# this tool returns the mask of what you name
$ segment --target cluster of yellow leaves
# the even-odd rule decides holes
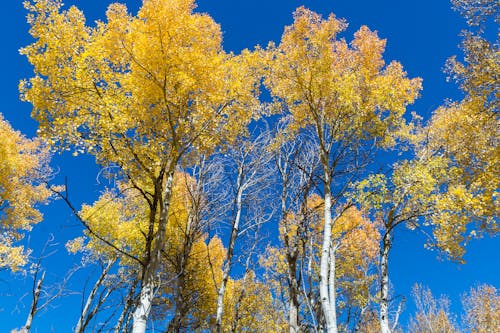
[[[357,183],[355,200],[374,213],[375,217],[384,222],[389,231],[400,223],[405,223],[411,230],[418,224],[433,227],[434,241],[426,245],[436,246],[442,250],[444,254],[455,260],[461,261],[468,238],[467,227],[476,217],[481,222],[479,231],[483,228],[490,232],[496,230],[496,226],[493,213],[498,204],[495,197],[494,176],[487,174],[489,185],[485,183],[478,186],[476,193],[471,192],[471,188],[463,184],[463,169],[440,154],[428,156],[428,145],[418,153],[422,154],[409,161],[403,161],[396,164],[390,178],[380,174],[372,175]]]
[[[216,236],[212,237],[207,243],[207,237],[204,235],[195,240],[189,252],[186,256],[187,260],[184,267],[178,267],[179,261],[179,257],[185,255],[186,248],[179,248],[175,253],[171,248],[164,259],[163,266],[163,275],[165,280],[169,281],[164,288],[164,297],[160,296],[157,302],[166,304],[166,310],[172,314],[177,310],[175,306],[182,306],[184,313],[183,326],[187,327],[189,326],[209,329],[212,323],[210,319],[215,313],[217,298],[217,287],[216,283],[220,283],[222,276],[222,267],[225,250],[221,240]],[[181,300],[182,305],[174,303],[176,298]]]
[[[259,82],[257,56],[247,50],[236,56],[222,51],[220,27],[207,15],[193,12],[194,4],[193,0],[146,0],[136,16],[131,16],[123,4],[111,4],[107,12],[107,22],[98,22],[95,27],[87,26],[82,12],[75,7],[62,12],[60,0],[35,0],[25,2],[25,7],[31,12],[28,19],[35,42],[21,50],[34,67],[36,76],[20,83],[21,98],[33,104],[33,116],[39,121],[41,134],[54,144],[75,146],[77,150],[86,150],[95,155],[101,164],[115,163],[130,175],[142,174],[155,175],[167,161],[176,161],[185,150],[192,149],[206,151],[245,132],[245,126],[257,116]]]
[[[79,215],[87,224],[92,231],[122,251],[140,259],[145,255],[146,245],[146,237],[150,221],[150,210],[141,194],[136,189],[125,184],[121,184],[118,189],[105,191],[93,205],[83,205]],[[189,186],[194,180],[188,175],[178,171],[174,177],[172,202],[167,226],[169,247],[174,251],[180,249],[188,226],[188,217],[191,207],[191,202],[189,196]],[[114,257],[120,255],[116,251],[95,237],[89,237],[87,242],[83,242],[79,238],[70,242],[67,248],[72,252],[84,248],[100,255]],[[126,257],[121,256],[122,265],[132,264]],[[155,224],[158,224],[158,217],[154,216]]]
[[[447,191],[438,203],[438,209],[441,213],[435,219],[438,225],[435,235],[440,242],[456,243],[457,239],[464,243],[470,238],[480,236],[486,232],[492,234],[499,232],[498,217],[500,210],[498,187],[498,174],[500,174],[500,127],[498,112],[500,94],[498,73],[500,73],[500,53],[498,41],[489,41],[484,29],[489,25],[491,17],[496,24],[490,25],[497,29],[496,34],[498,38],[498,23],[500,23],[500,5],[497,1],[452,0],[454,7],[462,13],[471,29],[465,33],[462,45],[464,56],[463,63],[454,57],[448,60],[447,71],[459,84],[465,95],[464,100],[436,109],[427,128],[424,151],[431,155],[439,155],[446,159],[445,169],[453,170],[446,183]],[[472,27],[479,27],[476,31]]]
[[[336,252],[338,265],[336,271],[336,275],[339,280],[339,285],[345,298],[345,302],[352,307],[358,306],[363,307],[369,302],[370,294],[370,288],[377,277],[370,269],[377,265],[380,251],[380,234],[378,230],[378,225],[369,220],[363,216],[361,211],[353,207],[346,210],[338,220],[334,224],[332,231],[332,238],[340,244]]]
[[[286,331],[287,325],[283,311],[279,307],[273,294],[271,286],[264,282],[258,281],[254,272],[248,271],[243,278],[229,280],[224,302],[223,332],[264,332],[277,333]]]
[[[397,131],[404,126],[403,114],[408,104],[413,102],[421,88],[421,79],[408,79],[399,62],[393,62],[386,66],[382,57],[386,41],[379,38],[376,33],[363,26],[355,35],[350,45],[343,39],[335,39],[346,26],[345,22],[337,19],[332,15],[326,20],[319,15],[302,7],[295,11],[293,25],[286,28],[279,46],[270,45],[267,54],[268,71],[266,76],[265,83],[272,95],[284,103],[293,117],[289,127],[293,131],[312,125],[320,139],[329,142],[337,142],[343,140],[355,141],[375,137],[381,137],[380,144],[391,145],[395,138],[391,136],[391,132]]]
[[[46,203],[51,193],[44,182],[50,175],[50,170],[48,166],[49,158],[49,152],[40,140],[36,139],[31,140],[26,138],[19,132],[14,130],[0,113],[0,233],[0,268],[8,267],[14,271],[25,263],[27,254],[22,246],[16,246],[16,242],[23,238],[23,232],[31,230],[32,225],[41,221],[42,216],[36,206],[41,203]]]
[[[455,212],[458,220],[450,223],[458,224],[454,228],[460,228],[465,231],[466,225],[476,221],[477,227],[473,229],[480,235],[484,232],[495,233],[499,230],[497,217],[500,212],[498,185],[498,174],[500,174],[500,150],[499,146],[500,128],[496,115],[485,112],[483,104],[472,101],[465,101],[459,104],[437,110],[433,117],[429,126],[429,149],[447,157],[445,168],[455,171],[449,178],[448,191],[445,197],[439,202],[439,209],[448,215],[442,218],[442,222],[450,221],[449,216]]]

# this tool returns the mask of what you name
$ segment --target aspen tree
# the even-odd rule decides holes
[[[140,299],[134,313],[134,333],[145,332],[156,288],[155,283],[166,235],[174,175],[177,165],[189,151],[207,152],[245,132],[245,126],[259,115],[256,111],[259,78],[254,74],[254,58],[248,50],[237,56],[222,51],[220,27],[208,15],[194,13],[194,0],[145,0],[136,17],[132,16],[122,4],[111,4],[106,14],[107,22],[98,21],[94,27],[86,25],[84,14],[74,6],[64,11],[60,0],[35,0],[25,2],[31,34],[36,41],[21,50],[33,66],[35,76],[20,83],[21,98],[33,104],[33,117],[39,122],[41,135],[53,145],[62,149],[72,147],[76,153],[85,152],[93,155],[102,166],[116,165],[118,175],[128,180],[139,192],[148,206],[149,221],[146,230],[146,250],[139,255],[142,268]]]
[[[363,165],[373,145],[388,147],[395,142],[399,129],[404,126],[403,116],[407,105],[415,100],[421,87],[420,79],[408,79],[400,64],[396,61],[386,65],[382,57],[386,42],[365,26],[361,27],[350,44],[336,36],[346,27],[345,22],[336,18],[333,14],[326,19],[302,7],[294,13],[294,24],[286,27],[279,46],[270,45],[268,49],[269,66],[265,83],[272,95],[283,104],[283,112],[287,112],[292,119],[287,129],[293,133],[306,128],[313,129],[320,148],[319,153],[322,172],[322,184],[324,196],[324,223],[320,275],[320,298],[328,332],[337,332],[335,265],[336,254],[332,246],[332,228],[342,213],[341,209],[333,216],[335,206],[339,205],[349,175],[353,178]]]

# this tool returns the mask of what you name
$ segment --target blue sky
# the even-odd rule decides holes
[[[426,118],[446,99],[460,99],[460,93],[454,83],[446,81],[446,76],[442,72],[446,59],[454,54],[459,54],[460,30],[465,27],[461,16],[451,10],[449,0],[439,0],[404,1],[398,0],[342,0],[291,1],[287,0],[199,0],[197,11],[208,12],[221,26],[224,33],[224,49],[238,53],[243,48],[251,48],[258,44],[265,46],[270,40],[278,42],[284,27],[292,22],[292,13],[296,7],[303,5],[326,16],[332,12],[337,16],[345,19],[350,24],[344,37],[349,40],[354,32],[362,25],[367,25],[387,40],[386,61],[399,60],[411,77],[422,77],[424,87],[421,98],[409,108]],[[390,267],[396,294],[409,296],[412,285],[417,281],[429,286],[435,294],[448,294],[454,305],[452,309],[458,309],[460,295],[476,283],[488,283],[500,288],[500,238],[479,240],[471,243],[465,257],[467,264],[459,265],[436,259],[436,253],[425,250],[423,236],[402,228],[397,234]],[[31,69],[26,59],[18,54],[19,48],[30,43],[30,38],[21,1],[4,1],[0,22],[3,33],[1,61],[4,65],[0,82],[1,114],[17,129],[29,136],[34,136],[37,124],[30,118],[30,105],[19,101],[17,87],[19,80],[31,75]],[[96,178],[98,171],[91,157],[81,156],[75,158],[68,154],[54,156],[53,166],[58,172],[56,180],[68,179],[72,199],[78,204],[95,200],[102,186]],[[5,272],[0,272],[0,333],[7,332],[23,323],[28,310],[18,300],[19,295],[30,291],[31,285],[20,276],[13,277]],[[69,211],[62,202],[56,202],[43,208],[46,220],[36,227],[29,241],[35,253],[52,232],[60,244],[81,233],[81,227],[70,215]],[[79,307],[79,296],[66,297],[66,303],[48,311],[35,320],[35,332],[49,332],[52,326],[56,332],[68,332],[76,322],[76,311],[65,314],[68,306]],[[73,259],[61,250],[46,260],[49,280],[56,281],[73,263]],[[86,13],[89,23],[104,16],[106,6],[114,1],[78,0],[66,0],[65,5],[75,4]],[[125,1],[134,14],[142,1]],[[406,316],[413,310],[412,304],[407,302]],[[29,306],[29,296],[24,303]]]

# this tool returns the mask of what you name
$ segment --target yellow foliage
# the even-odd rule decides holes
[[[226,54],[221,47],[222,34],[219,27],[210,16],[193,12],[194,4],[192,0],[146,0],[136,16],[130,15],[123,4],[110,4],[107,13],[107,22],[98,22],[94,28],[86,25],[84,14],[74,6],[62,12],[60,0],[36,0],[24,2],[30,13],[28,19],[35,42],[21,50],[34,68],[35,76],[20,83],[21,98],[33,104],[33,116],[40,122],[40,134],[54,144],[63,147],[71,145],[95,155],[101,164],[115,163],[136,181],[158,175],[167,162],[176,160],[187,150],[211,150],[221,142],[230,140],[245,131],[245,126],[254,118],[258,117],[258,93],[259,83],[257,58],[252,52],[244,51],[239,55]]]
[[[349,305],[356,306],[364,306],[368,301],[370,294],[370,287],[376,277],[367,271],[377,263],[380,250],[379,246],[380,240],[379,225],[364,217],[361,211],[354,207],[350,207],[343,212],[333,225],[332,232],[332,241],[336,250],[336,270],[335,274],[339,284],[338,292],[349,301]],[[284,231],[288,229],[289,244],[296,244],[299,252],[299,260],[306,262],[312,261],[315,277],[319,268],[317,266],[321,249],[321,235],[323,228],[323,199],[315,193],[306,200],[308,225],[298,233],[299,228],[304,228],[304,221],[299,220],[305,217],[301,214],[289,213],[284,220],[280,222],[280,236],[283,245],[279,247],[268,247],[265,253],[260,259],[260,263],[267,271],[269,275],[269,284],[279,293],[287,292],[281,288],[287,279],[288,269],[283,241]],[[302,242],[306,243],[306,254],[302,250]],[[312,249],[308,246],[312,242]]]
[[[42,215],[36,205],[46,203],[51,193],[44,182],[50,174],[50,170],[48,166],[49,158],[49,152],[39,139],[29,140],[19,132],[14,130],[0,113],[0,233],[0,268],[7,267],[15,271],[25,264],[27,254],[22,246],[18,246],[15,244],[23,238],[23,232],[31,230],[32,225],[42,221]]]
[[[407,79],[400,63],[393,62],[386,66],[382,57],[385,46],[385,40],[380,40],[376,33],[363,26],[355,35],[350,45],[343,39],[337,39],[337,35],[346,27],[346,23],[335,18],[333,14],[327,19],[302,7],[295,11],[293,25],[286,27],[279,46],[270,45],[267,54],[268,70],[265,83],[273,95],[285,104],[293,119],[288,128],[293,132],[310,125],[315,129],[325,150],[328,142],[336,142],[347,139],[353,142],[359,139],[381,137],[380,144],[391,145],[395,139],[393,132],[398,131],[404,126],[403,114],[408,104],[413,102],[421,88],[421,79]]]
[[[253,271],[249,271],[245,276],[240,279],[235,280],[231,279],[228,282],[227,291],[225,295],[224,305],[223,332],[263,332],[278,333],[286,331],[287,325],[284,312],[277,304],[273,296],[271,286],[263,282],[258,281]]]

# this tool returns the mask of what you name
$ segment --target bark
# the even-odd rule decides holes
[[[282,158],[284,154],[277,158],[278,169],[282,179],[283,184],[281,196],[281,215],[285,232],[283,233],[284,243],[286,251],[286,261],[288,269],[288,289],[289,299],[288,303],[289,313],[288,321],[290,333],[298,333],[299,331],[298,321],[299,303],[299,292],[300,294],[299,283],[297,280],[297,264],[298,256],[297,241],[292,241],[289,236],[289,229],[287,219],[288,210],[287,205],[288,187],[290,184],[291,171],[289,168],[290,154],[283,159]],[[302,204],[302,209],[307,199],[308,190],[304,191],[305,200]]]
[[[186,295],[187,289],[186,272],[194,238],[191,235],[190,227],[192,223],[188,222],[188,228],[186,231],[186,237],[184,242],[183,251],[178,258],[177,267],[177,274],[176,283],[177,285],[175,299],[175,314],[168,326],[167,332],[177,333],[180,332],[183,326],[185,318],[189,311],[189,296]],[[192,221],[192,215],[189,216],[188,221]]]
[[[183,326],[184,319],[188,311],[187,307],[188,303],[184,298],[185,275],[182,272],[178,277],[177,282],[178,286],[177,289],[177,293],[175,299],[175,314],[168,326],[167,331],[169,333],[180,333]]]
[[[45,273],[44,271],[41,277],[36,283],[35,287],[33,290],[33,298],[29,314],[26,321],[24,326],[21,330],[20,332],[23,333],[29,333],[31,328],[34,316],[38,310],[38,304],[40,295],[42,288],[43,282],[45,277]]]
[[[140,291],[139,302],[133,314],[133,324],[132,333],[145,333],[146,329],[146,324],[150,313],[155,290],[155,280],[156,274],[161,262],[162,251],[166,238],[166,231],[167,227],[169,210],[172,196],[173,180],[175,167],[175,163],[171,163],[166,176],[166,181],[157,231],[154,240],[153,248],[150,259],[146,264],[144,268],[144,272]]]
[[[97,312],[95,311],[89,312],[93,301],[97,293],[97,292],[108,273],[114,263],[114,260],[109,260],[102,272],[100,276],[94,285],[87,299],[84,307],[81,314],[74,331],[76,333],[81,333],[85,331],[86,326],[92,317],[88,315]]]
[[[335,283],[334,279],[330,279],[330,265],[335,263],[335,254],[331,250],[332,214],[331,216],[332,202],[330,183],[331,181],[328,166],[324,166],[324,175],[325,179],[324,188],[324,222],[323,241],[321,250],[320,269],[320,292],[321,304],[326,326],[326,331],[329,333],[337,333],[336,306],[335,293],[331,290],[335,291]]]
[[[242,182],[243,180],[243,169],[241,165],[238,171],[237,185],[237,194],[235,199],[236,213],[232,224],[232,228],[224,265],[223,268],[223,275],[221,285],[219,288],[218,293],[216,313],[216,333],[222,333],[222,322],[224,302],[224,297],[229,276],[237,236],[238,236],[242,208],[243,186]]]
[[[135,291],[138,281],[138,279],[134,279],[134,280],[131,286],[124,302],[125,305],[114,329],[114,333],[116,333],[127,332],[126,328],[128,325],[130,317],[130,310],[134,302],[134,299]]]
[[[297,333],[299,332],[298,319],[298,306],[297,297],[295,296],[296,297],[291,297],[289,303],[289,323],[290,333]]]
[[[333,332],[337,332],[337,326],[336,303],[336,247],[332,245],[330,248],[329,272],[329,276],[328,278],[330,306],[332,325]]]
[[[389,278],[388,265],[389,253],[391,246],[390,232],[386,232],[383,238],[383,245],[380,264],[381,266],[381,284],[380,286],[381,290],[380,313],[380,323],[381,333],[389,333],[391,332],[389,324],[388,312],[389,304]]]

